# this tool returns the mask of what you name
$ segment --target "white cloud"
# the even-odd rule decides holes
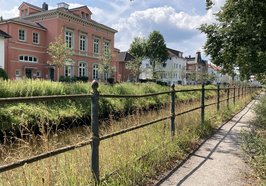
[[[199,35],[200,33],[197,29],[201,24],[206,23],[210,23],[215,21],[212,10],[207,11],[206,15],[191,15],[187,13],[183,12],[177,12],[173,7],[167,6],[163,6],[165,7],[151,8],[141,11],[136,11],[131,14],[126,18],[122,18],[118,20],[118,23],[114,24],[113,27],[118,30],[117,38],[116,43],[117,43],[117,47],[123,50],[127,50],[133,38],[137,36],[147,36],[151,31],[155,30],[159,30],[165,38],[167,43],[176,43],[178,46],[182,41],[189,40],[193,43],[193,38]],[[197,50],[199,46],[195,46],[195,50]],[[179,48],[174,49],[180,50],[185,47]],[[201,46],[203,43],[201,41]]]
[[[3,19],[7,19],[17,17],[19,16],[19,13],[18,6],[13,7],[11,10],[1,10],[0,8],[0,16],[3,16]]]

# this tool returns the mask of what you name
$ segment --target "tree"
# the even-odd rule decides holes
[[[127,68],[132,72],[133,76],[135,76],[137,80],[138,83],[139,79],[139,76],[141,72],[140,69],[141,63],[144,58],[145,58],[146,54],[146,42],[144,38],[137,37],[136,36],[130,46],[129,52],[134,58],[134,60],[128,62],[127,64]]]
[[[266,72],[266,1],[256,0],[249,1],[247,0],[227,0],[225,4],[222,8],[216,15],[218,22],[209,25],[205,24],[200,27],[200,30],[207,35],[207,40],[204,47],[206,54],[211,56],[212,63],[223,67],[224,71],[230,74],[234,74],[234,68],[238,67],[242,78],[249,79],[250,75],[256,75],[261,78]]]
[[[48,48],[48,53],[51,57],[51,61],[46,62],[51,65],[55,65],[57,68],[57,80],[59,80],[59,70],[66,62],[71,61],[73,60],[71,58],[73,54],[72,51],[73,50],[69,48],[64,41],[63,38],[62,34],[57,37],[56,37],[54,42],[50,42]]]
[[[146,45],[146,56],[150,59],[150,63],[152,67],[152,77],[155,78],[156,78],[156,74],[155,69],[156,65],[159,65],[163,63],[167,60],[168,56],[168,52],[166,46],[165,41],[163,37],[160,33],[159,31],[155,31],[151,32],[147,40]]]
[[[100,73],[103,74],[103,77],[105,81],[108,81],[108,79],[113,78],[114,68],[112,68],[111,64],[112,58],[110,50],[108,50],[104,52],[103,53],[100,59]]]

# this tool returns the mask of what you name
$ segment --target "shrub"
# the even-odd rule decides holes
[[[0,69],[0,79],[7,80],[8,78],[8,76],[5,70],[1,68]]]

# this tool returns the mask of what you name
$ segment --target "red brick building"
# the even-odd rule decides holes
[[[114,36],[117,31],[109,27],[99,23],[91,19],[92,12],[86,6],[70,9],[66,3],[58,3],[58,9],[48,10],[48,6],[45,2],[41,8],[24,2],[19,6],[20,16],[16,18],[5,20],[0,20],[0,29],[9,34],[12,37],[5,40],[5,67],[10,79],[20,79],[21,77],[36,78],[42,78],[46,79],[57,80],[56,71],[58,69],[46,62],[50,60],[50,57],[47,52],[47,48],[50,42],[54,41],[60,34],[63,36],[67,46],[73,50],[72,62],[67,62],[63,68],[60,68],[60,76],[79,77],[85,76],[89,78],[89,80],[106,78],[111,75],[104,76],[99,72],[100,64],[100,58],[105,51],[109,50],[112,54],[112,67],[117,68],[116,59],[118,51],[114,49]],[[114,75],[116,82],[117,80],[117,74]]]

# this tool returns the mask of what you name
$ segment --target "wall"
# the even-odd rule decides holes
[[[5,54],[4,47],[4,38],[2,37],[0,37],[0,68],[4,68],[3,69],[5,68],[4,61]]]

